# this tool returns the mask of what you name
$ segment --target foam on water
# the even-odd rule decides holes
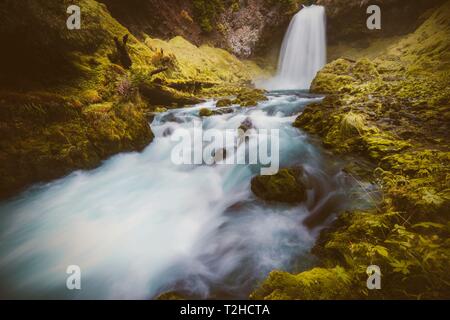
[[[243,108],[234,113],[209,117],[203,123],[204,128],[235,129],[249,116],[256,127],[280,129],[280,150],[281,166],[301,164],[317,176],[317,184],[325,186],[308,193],[308,202],[297,207],[262,203],[255,199],[250,190],[250,178],[259,172],[257,166],[243,165],[201,165],[179,166],[172,163],[170,155],[175,143],[165,133],[168,127],[190,128],[200,106],[168,112],[157,116],[152,125],[156,138],[142,153],[120,154],[104,162],[102,166],[92,171],[79,171],[57,181],[34,187],[17,197],[0,204],[0,296],[10,298],[61,298],[68,299],[151,298],[167,290],[179,290],[197,297],[232,297],[245,298],[257,282],[275,268],[287,270],[302,269],[312,261],[308,253],[316,236],[302,226],[302,221],[318,201],[331,192],[341,192],[345,187],[338,170],[329,171],[320,151],[310,143],[306,135],[291,126],[294,116],[308,103],[316,100],[300,98],[294,95],[276,95],[256,108]],[[82,290],[70,291],[66,289],[67,265],[79,265],[82,271]],[[208,102],[205,107],[212,107],[215,102]]]

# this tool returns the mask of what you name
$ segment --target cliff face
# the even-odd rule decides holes
[[[238,6],[225,9],[218,21],[218,27],[219,39],[218,44],[241,57],[248,57],[266,54],[273,49],[278,50],[288,25],[293,14],[298,11],[299,5],[301,1],[281,1],[259,0],[250,0],[246,1],[237,1]]]
[[[201,44],[204,37],[199,24],[194,21],[193,5],[193,1],[187,0],[173,0],[169,1],[153,0],[130,0],[126,1],[118,0],[98,0],[99,2],[104,3],[111,14],[119,22],[130,30],[138,38],[143,39],[145,34],[156,38],[169,39],[179,35],[197,45]]]
[[[367,45],[371,40],[382,37],[388,37],[398,35],[402,35],[414,31],[425,19],[420,17],[428,10],[446,1],[440,0],[418,0],[414,1],[402,0],[376,0],[372,1],[364,0],[316,0],[317,4],[325,6],[327,12],[328,36],[328,40],[331,45],[341,42],[350,42],[359,41],[361,46]],[[382,22],[382,26],[381,30],[368,30],[366,23],[368,16],[366,10],[369,5],[377,5],[381,7]]]
[[[237,56],[245,58],[263,54],[273,48],[278,48],[291,17],[298,9],[300,4],[306,1],[294,0],[284,0],[280,1],[272,0],[178,0],[171,1],[145,0],[133,0],[124,2],[119,0],[98,0],[106,5],[112,16],[125,26],[136,36],[142,39],[145,34],[156,38],[169,39],[175,36],[182,36],[197,45],[204,43],[210,43],[215,46],[226,49]]]

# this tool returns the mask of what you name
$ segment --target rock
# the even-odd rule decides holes
[[[202,100],[195,97],[189,94],[184,93],[163,85],[147,81],[139,84],[139,91],[143,97],[147,100],[149,104],[154,105],[164,105],[169,106],[173,105],[178,106],[193,105],[201,102]]]
[[[155,113],[162,113],[167,112],[168,109],[164,107],[156,107],[154,110]]]
[[[214,159],[214,161],[215,163],[220,162],[226,159],[227,155],[227,149],[225,148],[221,148],[221,149],[214,150],[212,155]]]
[[[226,98],[224,99],[218,100],[216,104],[217,109],[218,108],[231,106],[233,104],[231,99]]]
[[[170,127],[166,128],[163,132],[163,137],[166,137],[172,135],[173,131],[174,131],[172,127]]]
[[[253,124],[251,120],[251,118],[247,117],[241,124],[239,127],[239,129],[245,132],[253,128],[254,128]]]
[[[302,170],[295,168],[288,169],[281,169],[276,175],[268,176],[257,176],[252,179],[251,184],[251,191],[259,198],[268,201],[274,201],[288,203],[299,203],[306,200],[306,189],[301,179]]]
[[[317,0],[316,4],[325,6],[327,14],[327,37],[330,44],[334,44],[344,41],[352,41],[361,43],[360,46],[364,46],[368,38],[383,37],[388,37],[406,34],[414,30],[417,26],[417,22],[420,16],[427,10],[445,1],[441,0],[417,0],[413,2],[401,0],[381,0],[373,1],[351,0]],[[366,26],[366,21],[368,16],[366,12],[367,7],[372,4],[379,5],[382,9],[383,22],[381,30],[369,30]]]
[[[159,295],[155,300],[186,300],[186,297],[179,293],[175,291],[168,291],[170,292],[166,292]]]
[[[380,76],[374,63],[365,58],[354,62],[340,58],[328,64],[320,71],[318,73],[311,85],[311,92],[316,93],[349,93],[357,89],[358,85],[367,82],[379,79]]]
[[[245,88],[241,90],[241,91],[233,102],[233,104],[238,104],[243,107],[252,107],[257,105],[259,101],[267,101],[268,99],[265,95],[265,91],[257,89],[251,89]]]
[[[282,271],[275,270],[271,272],[266,280],[251,294],[250,298],[254,300],[295,300],[318,299],[338,299],[342,297],[352,297],[354,293],[349,285],[351,282],[351,276],[346,270],[338,266],[332,269],[320,268],[316,268],[297,274],[292,274]]]
[[[207,108],[202,108],[201,110],[200,108],[199,115],[201,117],[208,117],[213,115],[213,111]]]

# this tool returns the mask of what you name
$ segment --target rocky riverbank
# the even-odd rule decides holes
[[[251,296],[256,299],[313,299],[390,298],[415,299],[440,298],[448,296],[450,281],[446,268],[450,263],[450,230],[448,225],[450,208],[449,159],[450,92],[448,86],[450,82],[450,25],[450,3],[447,2],[433,12],[417,30],[385,50],[373,60],[363,59],[356,61],[341,59],[331,62],[317,76],[312,85],[312,92],[328,94],[322,103],[308,106],[293,125],[322,138],[325,146],[339,154],[355,154],[371,161],[377,167],[374,171],[365,173],[381,186],[383,198],[373,211],[345,212],[327,229],[323,231],[313,251],[320,259],[318,267],[296,275],[274,270],[265,282]],[[368,265],[379,265],[382,273],[382,290],[368,290],[366,286]],[[359,175],[350,167],[348,174]]]
[[[152,141],[153,135],[148,124],[148,118],[155,110],[188,105],[201,102],[203,96],[219,96],[236,95],[242,87],[247,87],[253,78],[263,74],[262,70],[254,63],[239,60],[228,52],[207,45],[195,46],[180,36],[166,41],[144,35],[139,39],[134,36],[112,16],[105,5],[93,0],[82,0],[77,3],[82,10],[83,27],[79,30],[67,30],[66,25],[66,9],[72,3],[68,0],[56,3],[4,1],[0,6],[0,13],[5,23],[0,32],[6,46],[0,54],[0,64],[2,71],[0,75],[0,129],[2,134],[0,158],[1,165],[0,197],[8,196],[33,183],[54,179],[78,169],[94,168],[104,159],[118,152],[141,150]],[[33,23],[33,28],[20,22],[15,15]]]

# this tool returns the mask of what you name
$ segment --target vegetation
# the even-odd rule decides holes
[[[301,179],[301,170],[295,168],[291,169],[281,169],[276,175],[266,176],[257,176],[252,179],[251,184],[251,189],[256,196],[264,200],[271,201],[276,201],[288,203],[300,203],[306,199],[306,189]]]
[[[320,267],[294,275],[284,272],[274,271],[251,296],[258,299],[377,298],[427,299],[447,297],[450,290],[450,279],[446,268],[450,263],[450,229],[449,219],[450,205],[448,125],[450,94],[448,87],[450,80],[449,50],[450,28],[447,22],[450,17],[450,1],[433,13],[416,31],[388,49],[373,62],[366,59],[355,61],[340,59],[328,64],[317,76],[312,86],[312,91],[330,94],[321,103],[308,106],[293,125],[322,138],[325,146],[340,154],[358,154],[371,160],[378,167],[371,173],[382,188],[383,196],[381,203],[374,203],[375,209],[368,211],[345,212],[329,228],[323,231],[313,251],[320,259]],[[369,291],[366,287],[366,268],[373,264],[380,266],[382,273],[382,290]]]
[[[204,32],[211,32],[215,26],[214,23],[219,14],[224,8],[224,0],[193,0],[194,11],[195,13],[195,17]]]
[[[450,116],[450,1],[423,16],[423,24],[408,36],[374,40],[363,50],[353,50],[337,45],[332,54],[340,57],[324,67],[312,83],[311,92],[326,94],[322,102],[307,106],[293,125],[313,135],[319,136],[325,147],[340,155],[357,155],[371,162],[377,168],[368,174],[381,188],[384,197],[371,210],[346,212],[340,215],[329,228],[323,230],[313,251],[320,261],[315,268],[296,274],[274,270],[250,297],[256,299],[310,299],[399,298],[418,299],[449,298],[450,276],[446,269],[450,264],[450,157],[448,136]],[[96,0],[78,0],[78,5],[83,8],[83,28],[76,32],[67,31],[64,14],[71,1],[3,0],[0,4],[2,47],[0,54],[0,163],[0,198],[13,195],[30,184],[60,177],[74,170],[92,168],[111,155],[125,151],[140,151],[152,141],[153,134],[148,124],[149,118],[168,109],[202,102],[205,98],[220,97],[215,109],[200,108],[199,115],[205,117],[229,112],[231,106],[253,107],[267,99],[264,91],[252,88],[251,80],[268,75],[254,61],[241,61],[225,50],[216,48],[203,41],[192,43],[180,36],[169,39],[158,39],[144,32],[137,38],[109,13],[105,5]],[[306,192],[300,168],[287,168],[272,176],[258,176],[252,179],[251,188],[256,197],[266,201],[297,203],[305,200]],[[219,17],[224,10],[239,11],[244,2],[236,0],[193,0],[188,7],[175,15],[191,26],[198,22],[207,39],[212,39],[215,31],[224,32]],[[381,266],[384,290],[368,291],[366,287],[366,267],[373,264]],[[268,9],[277,7],[287,18],[301,5],[311,2],[296,0],[264,0]],[[359,175],[357,162],[346,170],[349,175]],[[181,295],[168,293],[160,299],[182,299]],[[239,128],[247,130],[253,125],[245,120]]]
[[[262,71],[253,63],[241,62],[226,51],[206,46],[197,47],[180,37],[167,41],[148,38],[143,42],[134,37],[116,20],[111,16],[104,5],[92,0],[80,0],[78,5],[83,8],[83,28],[75,32],[66,29],[65,12],[71,1],[49,2],[28,0],[20,3],[7,0],[0,5],[0,11],[6,20],[1,32],[8,46],[1,53],[0,63],[2,70],[0,82],[4,91],[0,91],[0,129],[2,133],[0,159],[3,164],[1,168],[0,197],[12,194],[31,183],[57,178],[75,169],[92,168],[114,153],[125,151],[140,150],[150,143],[153,137],[146,118],[157,108],[168,108],[200,102],[199,96],[212,94],[202,93],[203,89],[214,91],[216,95],[227,95]],[[13,18],[20,15],[24,20]],[[25,26],[21,21],[29,21]],[[220,86],[224,89],[211,89]]]

